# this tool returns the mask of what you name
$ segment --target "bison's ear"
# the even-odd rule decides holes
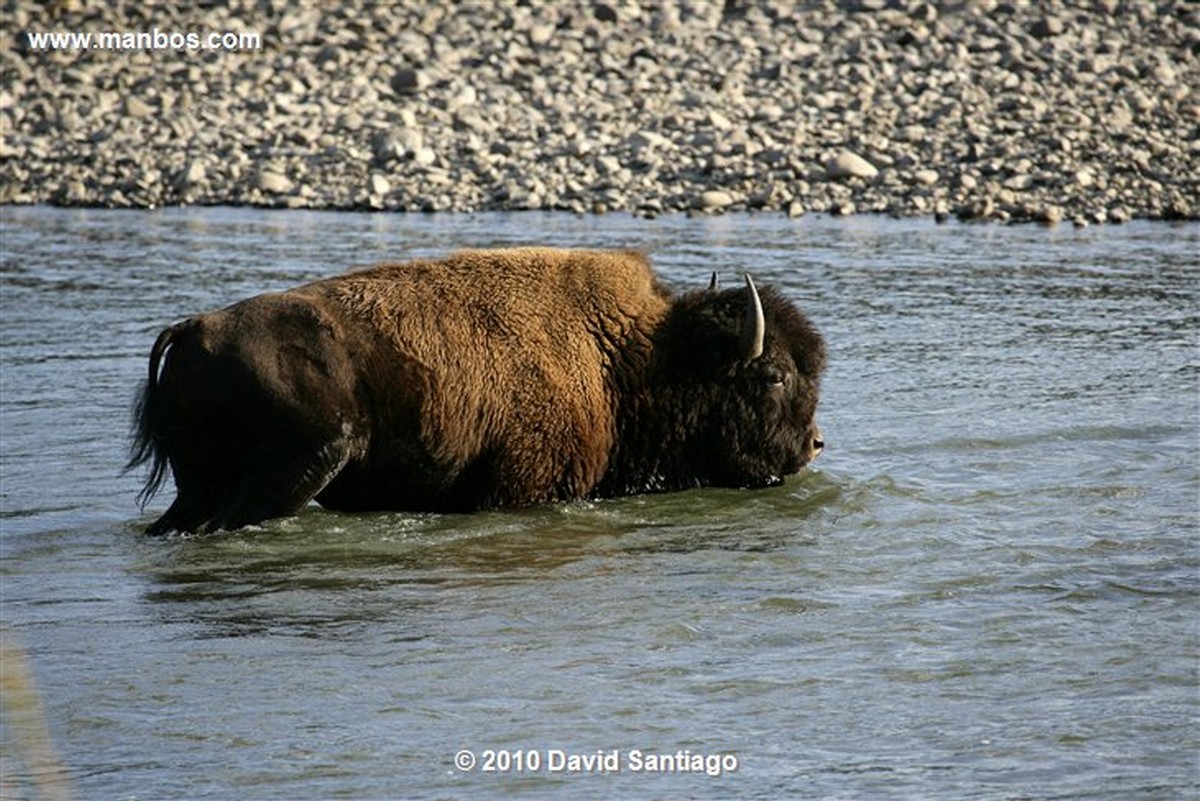
[[[765,319],[760,297],[748,272],[745,277],[748,294],[747,309],[740,342],[740,348],[743,360],[749,362],[761,356],[764,350],[765,328]]]
[[[718,291],[719,287],[718,273],[715,271],[713,271],[708,288],[708,292],[714,292]]]

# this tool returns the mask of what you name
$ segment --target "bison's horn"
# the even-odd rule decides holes
[[[713,271],[710,281],[708,289],[709,292],[713,292],[717,291],[719,287],[718,274],[716,271]]]
[[[745,279],[749,295],[749,301],[747,306],[746,319],[742,334],[741,347],[744,360],[749,361],[757,358],[762,355],[764,348],[765,326],[765,319],[763,309],[759,295],[748,272]]]

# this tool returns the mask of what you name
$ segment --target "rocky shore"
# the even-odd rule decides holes
[[[770,210],[791,215],[871,213],[1086,224],[1132,219],[1200,219],[1200,4],[1170,0],[965,0],[589,1],[453,4],[446,0],[381,3],[234,2],[225,7],[81,2],[28,3],[4,2],[7,36],[0,66],[0,203],[130,207],[202,204],[415,211],[553,209],[582,213]],[[149,48],[50,47],[29,37],[44,32],[155,34]],[[260,46],[217,50],[169,46],[210,32],[260,34]]]

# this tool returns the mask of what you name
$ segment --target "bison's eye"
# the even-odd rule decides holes
[[[769,388],[776,388],[780,387],[785,383],[786,377],[785,373],[777,367],[770,366],[766,369],[763,376],[764,384]]]

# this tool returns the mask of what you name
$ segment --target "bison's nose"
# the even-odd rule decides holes
[[[825,443],[820,429],[814,426],[811,436],[810,443],[810,460],[814,459],[823,451]]]

